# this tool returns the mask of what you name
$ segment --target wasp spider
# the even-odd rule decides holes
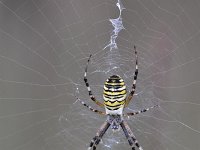
[[[82,106],[83,105],[92,111],[99,114],[107,116],[107,120],[101,126],[96,134],[96,136],[92,139],[88,148],[88,150],[96,150],[97,145],[99,144],[103,136],[109,127],[114,130],[118,130],[121,125],[121,127],[125,135],[132,150],[136,150],[135,149],[136,146],[139,150],[143,150],[143,149],[138,142],[135,137],[133,133],[127,123],[123,118],[123,116],[131,116],[139,114],[147,111],[150,109],[156,107],[154,106],[149,108],[143,109],[139,111],[126,113],[125,115],[123,112],[124,108],[127,107],[135,92],[138,72],[138,59],[136,47],[134,46],[135,55],[136,57],[136,61],[134,77],[132,88],[128,96],[127,95],[126,85],[125,84],[122,78],[118,75],[113,75],[109,77],[106,81],[104,85],[104,89],[103,93],[104,103],[99,102],[92,93],[92,92],[87,79],[87,73],[88,65],[90,61],[91,55],[90,56],[87,63],[85,70],[84,79],[85,84],[89,93],[90,99],[94,102],[99,106],[103,108],[105,108],[105,112],[103,112],[93,108],[81,100],[77,97],[77,100],[81,102]]]

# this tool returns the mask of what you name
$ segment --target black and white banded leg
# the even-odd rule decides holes
[[[130,128],[126,122],[124,121],[122,121],[121,124],[120,124],[127,139],[130,146],[131,146],[132,150],[136,150],[135,147],[136,146],[139,150],[143,150],[143,149],[139,144]]]
[[[85,103],[85,102],[81,100],[77,97],[76,98],[79,102],[90,110],[94,112],[102,115],[106,115],[106,113],[99,110],[93,108],[89,105]]]
[[[133,116],[138,114],[143,113],[147,111],[156,107],[159,107],[159,105],[154,105],[156,106],[153,106],[149,108],[143,109],[139,111],[134,112],[130,112],[123,115],[125,116]]]
[[[92,101],[94,101],[98,106],[103,107],[104,107],[104,104],[103,104],[97,100],[96,99],[94,95],[93,95],[90,87],[88,82],[87,75],[88,66],[90,61],[90,59],[92,55],[90,55],[85,69],[84,80],[86,86],[90,97]]]
[[[133,96],[135,92],[136,87],[136,83],[138,74],[138,59],[136,47],[134,44],[134,48],[136,60],[135,69],[134,78],[133,82],[132,89],[126,100],[125,108],[126,107],[127,107]]]
[[[99,144],[103,136],[109,127],[110,125],[110,123],[106,121],[107,122],[104,122],[96,134],[96,136],[92,139],[88,148],[88,150],[96,150],[97,145]]]

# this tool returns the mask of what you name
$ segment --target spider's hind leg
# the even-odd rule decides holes
[[[104,108],[104,104],[103,104],[96,99],[94,95],[93,95],[88,81],[87,76],[88,64],[89,66],[90,59],[92,55],[90,55],[88,59],[88,61],[85,69],[84,80],[86,86],[91,100],[97,104],[99,106],[103,108]]]
[[[106,113],[99,110],[93,108],[89,105],[85,103],[85,102],[81,100],[76,96],[75,96],[77,100],[78,101],[84,106],[86,107],[93,112],[97,113],[101,115],[106,115]]]
[[[143,113],[150,110],[151,109],[158,107],[160,106],[158,105],[157,105],[147,108],[134,112],[129,112],[123,115],[126,116],[133,116],[138,114]]]
[[[135,68],[134,78],[132,88],[126,100],[125,108],[126,107],[130,104],[129,103],[133,97],[134,94],[136,89],[136,85],[138,73],[138,58],[136,46],[134,46],[135,56],[136,57]]]

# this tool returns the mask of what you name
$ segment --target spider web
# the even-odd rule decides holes
[[[125,118],[144,150],[196,150],[200,148],[199,142],[200,136],[200,120],[199,115],[200,111],[199,95],[200,81],[199,76],[200,54],[199,50],[200,36],[200,21],[199,17],[200,9],[200,2],[196,0],[187,1],[175,0],[133,0],[129,1],[105,0],[17,0],[0,0],[0,70],[0,120],[0,149],[7,150],[68,150],[87,149],[89,143],[99,127],[105,121],[106,117],[95,114],[77,102],[75,98],[75,93],[81,99],[95,108],[99,109],[89,98],[87,90],[83,81],[84,69],[89,55],[93,54],[88,71],[88,79],[94,95],[102,102],[103,83],[110,75],[117,74],[122,76],[130,91],[132,84],[135,65],[135,59],[133,45],[137,46],[139,61],[139,72],[136,93],[126,112],[139,110],[159,103],[160,107],[134,117]],[[122,131],[114,133],[108,130],[98,148],[104,150],[131,149]]]

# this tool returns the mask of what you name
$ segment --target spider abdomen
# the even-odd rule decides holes
[[[126,94],[127,93],[125,84],[123,80],[120,76],[116,75],[111,75],[106,81],[104,85],[104,91],[103,93],[104,103],[107,115],[108,114],[122,114],[123,108],[125,104]]]

